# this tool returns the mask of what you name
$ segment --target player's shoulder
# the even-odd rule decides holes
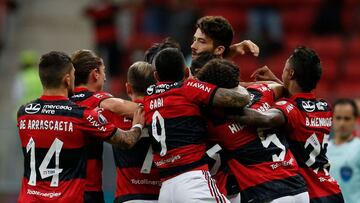
[[[103,91],[101,91],[97,92],[93,93],[93,94],[92,96],[98,99],[101,99],[112,98],[113,96],[111,93]]]
[[[261,92],[272,92],[272,90],[268,85],[263,83],[258,83],[260,84],[254,84],[250,85],[245,89],[251,90],[255,90]]]

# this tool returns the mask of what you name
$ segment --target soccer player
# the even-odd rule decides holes
[[[355,102],[351,99],[339,99],[334,104],[333,109],[333,124],[332,126],[334,134],[334,138],[330,141],[328,149],[328,156],[331,166],[330,174],[337,180],[340,186],[346,203],[355,203],[359,201],[360,197],[360,192],[358,188],[360,188],[360,139],[355,136],[355,131],[358,114],[358,110]]]
[[[344,202],[340,189],[335,179],[329,175],[329,169],[330,165],[326,155],[331,124],[332,114],[330,106],[325,100],[317,99],[312,91],[316,86],[321,77],[322,69],[319,58],[313,50],[305,47],[298,47],[288,59],[285,65],[282,76],[282,81],[289,94],[289,98],[285,98],[277,101],[271,109],[265,112],[260,112],[250,109],[244,109],[245,115],[233,117],[238,121],[243,124],[260,127],[271,128],[280,127],[287,137],[289,143],[290,149],[293,153],[300,167],[299,171],[306,182],[310,198],[310,202],[318,203],[319,202],[331,202],[333,203]],[[264,75],[271,75],[269,69],[264,68],[260,71],[255,73],[264,77]]]
[[[122,115],[132,115],[137,108],[137,104],[117,98],[114,98],[110,93],[102,91],[106,77],[105,72],[105,67],[102,59],[93,52],[89,50],[77,50],[71,56],[73,65],[75,69],[75,85],[74,94],[70,99],[77,104],[91,109],[100,108],[111,112],[104,112],[103,115],[109,120],[109,114],[112,112]],[[99,203],[104,202],[104,197],[102,189],[102,171],[103,165],[102,161],[103,151],[103,143],[95,140],[89,140],[88,149],[87,171],[85,192],[84,195],[85,202],[94,202]]]
[[[43,95],[39,98],[21,107],[18,112],[18,129],[24,156],[24,174],[18,202],[22,203],[37,202],[84,202],[84,196],[86,171],[87,151],[86,149],[87,141],[90,136],[99,140],[108,142],[122,148],[129,148],[137,142],[141,135],[144,120],[141,108],[134,114],[133,123],[133,127],[128,131],[123,131],[108,123],[103,115],[99,112],[81,107],[70,101],[67,96],[72,93],[74,86],[74,74],[75,70],[69,57],[65,53],[53,51],[42,56],[40,60],[39,69],[39,74],[41,82],[43,86]]]
[[[298,173],[298,166],[293,155],[290,151],[285,136],[278,135],[276,131],[268,131],[240,125],[237,123],[219,116],[217,112],[223,112],[223,109],[211,109],[207,114],[209,139],[213,142],[218,143],[225,151],[225,155],[228,159],[227,163],[235,177],[241,190],[241,202],[300,202],[305,203],[309,202],[309,197],[306,191],[306,185],[304,180]],[[201,81],[210,83],[223,88],[237,88],[240,82],[239,68],[232,62],[222,59],[214,59],[207,63],[197,74],[197,78]],[[251,97],[249,108],[259,111],[265,111],[270,108],[276,98],[282,97],[283,87],[278,84],[259,84],[248,85],[247,89],[250,93]]]
[[[229,57],[233,57],[237,55],[242,55],[249,52],[258,57],[259,51],[259,47],[255,44],[249,40],[245,40],[239,43],[231,45],[233,38],[233,29],[229,22],[225,18],[218,16],[206,16],[201,18],[197,22],[196,27],[196,31],[193,37],[193,42],[191,46],[193,60],[197,58],[199,54],[205,52],[209,52],[217,56],[226,58]]]
[[[136,145],[131,150],[124,150],[114,147],[113,148],[114,157],[117,170],[115,202],[118,203],[122,202],[141,203],[153,203],[157,202],[159,194],[161,183],[157,167],[152,167],[152,149],[150,145],[150,138],[147,129],[144,129],[142,137]],[[142,103],[147,87],[156,83],[154,76],[155,69],[147,62],[136,62],[130,66],[127,75],[127,80],[126,87],[127,93],[131,100],[138,103]],[[116,125],[122,129],[131,129],[131,119],[123,116],[118,121]]]
[[[153,145],[154,151],[154,163],[159,169],[160,176],[163,180],[159,197],[159,203],[184,202],[228,202],[224,196],[220,194],[213,180],[211,179],[205,159],[205,152],[206,150],[204,140],[206,133],[205,123],[200,114],[200,107],[204,105],[211,105],[215,106],[240,108],[246,105],[249,101],[249,96],[247,92],[242,94],[236,91],[217,87],[213,85],[205,83],[192,79],[186,79],[188,75],[188,69],[186,68],[183,56],[178,49],[168,48],[161,51],[156,55],[154,64],[156,69],[155,76],[158,82],[147,89],[147,94],[144,98],[144,105],[146,122]]]

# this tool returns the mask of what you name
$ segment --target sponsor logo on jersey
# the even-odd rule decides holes
[[[315,103],[316,102],[310,101],[302,101],[302,106],[304,110],[308,112],[312,112],[315,111],[316,108]]]
[[[202,83],[189,81],[187,84],[187,86],[189,86],[199,89],[208,93],[210,93],[211,89],[211,88],[206,86],[206,85]]]
[[[41,108],[41,105],[38,103],[32,103],[28,104],[25,108],[25,112],[29,114],[34,114],[38,112]]]
[[[81,93],[80,94],[76,94],[71,97],[72,98],[81,98],[85,97],[85,94]]]

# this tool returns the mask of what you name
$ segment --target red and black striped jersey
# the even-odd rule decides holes
[[[248,126],[243,126],[235,122],[216,116],[209,117],[208,130],[210,140],[218,142],[225,151],[228,161],[228,165],[231,171],[235,176],[240,187],[242,202],[267,202],[280,197],[302,193],[306,191],[306,186],[304,181],[298,173],[298,166],[295,159],[290,151],[285,137],[280,134],[275,130],[263,130]],[[269,109],[274,102],[274,93],[266,84],[259,84],[257,85],[252,85],[247,88],[251,96],[250,108],[260,111],[265,111]],[[217,108],[215,111],[214,115],[216,115]]]
[[[89,135],[100,142],[110,138],[118,130],[113,125],[108,123],[104,116],[99,112],[81,107],[72,102],[67,98],[59,96],[43,96],[38,99],[31,102],[21,107],[18,112],[17,122],[24,158],[24,175],[22,181],[22,186],[19,197],[18,202],[83,202],[83,196],[85,188],[86,165],[87,153],[86,148]]]
[[[147,95],[144,99],[145,120],[152,140],[152,144],[154,151],[154,163],[159,168],[159,172],[162,179],[169,178],[188,171],[195,170],[209,170],[204,158],[206,149],[204,139],[206,136],[206,124],[200,113],[200,106],[207,105],[212,101],[212,97],[215,93],[216,89],[214,85],[197,81],[193,79],[188,79],[183,81],[168,83],[158,83],[147,88]]]
[[[87,171],[85,191],[102,191],[102,173],[103,165],[102,161],[103,151],[103,144],[104,143],[89,139],[88,152]],[[110,93],[104,92],[92,92],[85,88],[75,88],[74,93],[70,100],[81,106],[86,107],[90,109],[94,109],[98,107],[101,102],[105,99],[114,97]],[[107,117],[105,111],[105,117]]]
[[[152,167],[152,149],[150,143],[151,141],[147,129],[144,129],[140,140],[135,145],[133,148],[127,150],[123,150],[113,146],[114,161],[115,161],[117,177],[116,178],[116,189],[114,202],[118,203],[133,200],[156,200],[158,199],[161,183],[157,167]],[[129,130],[132,125],[132,120],[122,116],[117,116],[110,120],[116,125],[116,126],[124,130]],[[142,101],[134,101],[139,103]]]
[[[343,202],[340,189],[335,179],[330,176],[329,173],[330,165],[326,156],[329,136],[332,123],[332,110],[329,104],[323,99],[318,100],[313,93],[301,93],[293,95],[291,98],[279,100],[275,103],[274,107],[282,111],[287,120],[286,131],[287,138],[291,149],[300,167],[300,173],[304,178],[306,182],[311,201],[318,202]]]

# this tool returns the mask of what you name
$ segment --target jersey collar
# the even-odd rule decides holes
[[[303,93],[297,93],[291,96],[290,99],[291,100],[296,100],[298,98],[313,99],[315,98],[315,94],[313,92],[307,93],[301,92]]]
[[[40,98],[40,100],[54,101],[61,100],[69,100],[69,98],[62,96],[54,96],[42,95]]]
[[[75,93],[86,91],[89,91],[88,88],[84,87],[75,87],[74,90]]]

